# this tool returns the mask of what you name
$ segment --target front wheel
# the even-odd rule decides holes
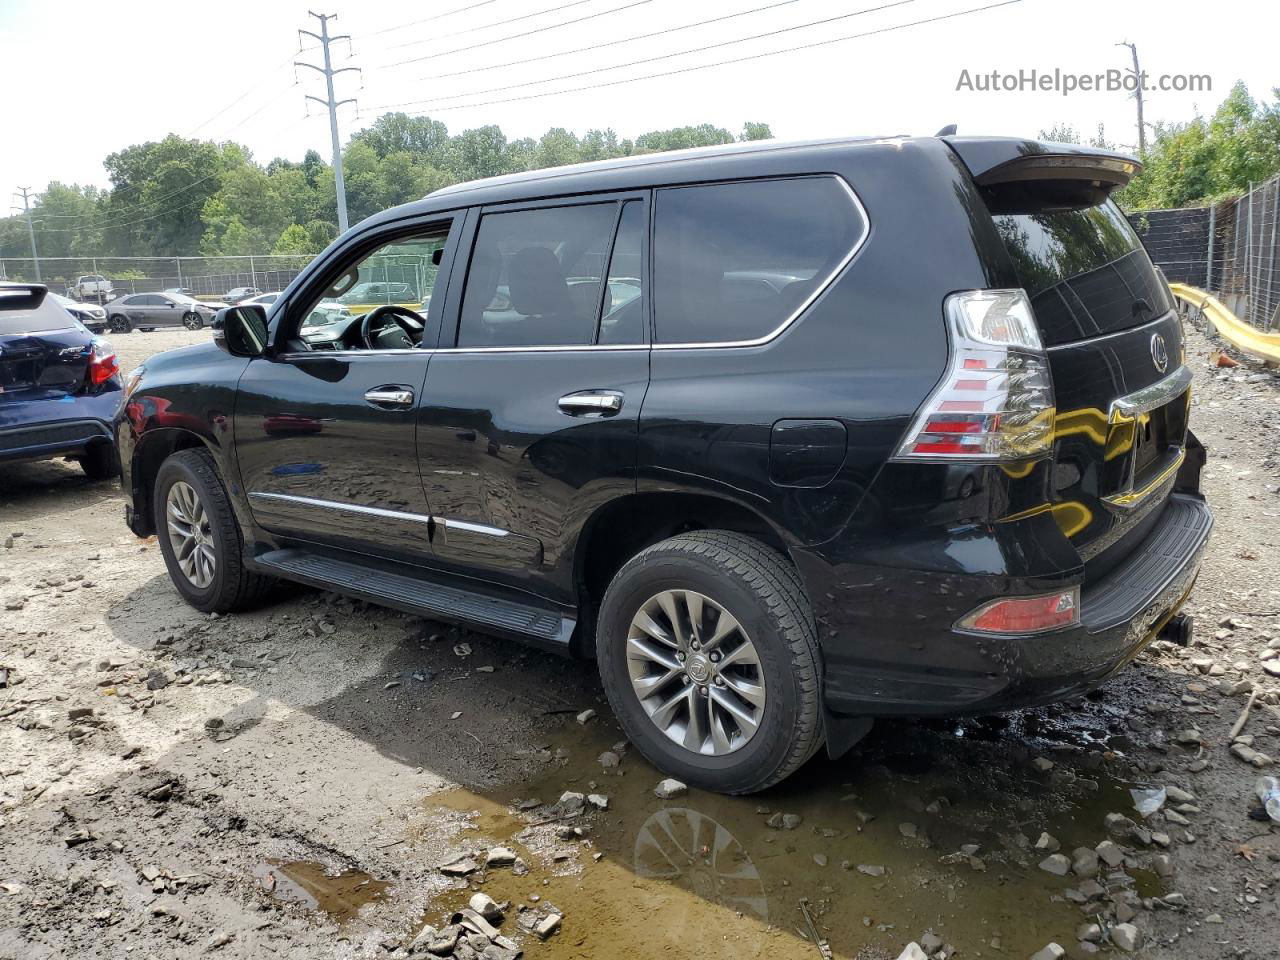
[[[126,316],[118,314],[110,317],[108,324],[108,328],[112,333],[123,334],[131,332],[132,328],[130,321]]]
[[[192,312],[185,315],[182,322],[184,327],[189,330],[194,331],[200,330],[204,325],[202,317],[198,313]]]
[[[821,667],[813,615],[796,571],[780,553],[750,536],[723,531],[701,531],[676,536],[645,549],[620,569],[603,597],[597,634],[597,656],[606,694],[628,738],[655,766],[692,785],[719,792],[741,794],[762,790],[786,778],[808,760],[822,743],[820,707]]]
[[[186,449],[173,454],[160,466],[153,489],[153,509],[161,551],[174,586],[190,605],[204,612],[234,612],[256,604],[272,583],[272,579],[250,572],[244,564],[243,537],[211,455],[204,449]]]

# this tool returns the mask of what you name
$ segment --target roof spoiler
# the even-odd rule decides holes
[[[1126,185],[1141,168],[1139,161],[1126,155],[1084,146],[1005,138],[949,137],[943,138],[967,166],[975,181],[981,186],[1040,180],[1064,180],[1087,181],[1108,192]]]
[[[48,290],[47,286],[42,284],[4,283],[0,286],[0,310],[35,310],[43,303]]]

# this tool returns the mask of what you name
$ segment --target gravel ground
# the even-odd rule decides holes
[[[1073,958],[1132,948],[1148,957],[1277,956],[1280,829],[1250,817],[1254,781],[1280,752],[1280,644],[1280,378],[1255,366],[1215,367],[1207,338],[1193,331],[1188,346],[1197,381],[1193,427],[1211,451],[1204,484],[1218,519],[1207,562],[1189,605],[1198,629],[1190,649],[1156,644],[1099,694],[1057,707],[959,723],[884,723],[848,758],[817,758],[793,780],[759,797],[653,796],[660,775],[625,750],[591,668],[439,624],[288,586],[260,612],[208,618],[183,605],[169,584],[155,540],[139,541],[124,528],[117,485],[87,481],[75,466],[56,462],[7,467],[0,474],[0,957],[368,957],[447,954],[451,917],[478,890],[509,903],[498,940],[464,929],[452,956],[603,957],[820,957],[815,935],[839,957],[894,957],[912,940],[934,955],[1028,957],[1055,941]],[[126,371],[152,353],[208,337],[183,331],[112,337]],[[1142,820],[1128,790],[1163,788],[1163,809]],[[1252,697],[1252,712],[1233,754],[1229,731]],[[511,846],[516,864],[485,866],[489,849]],[[608,796],[608,810],[588,806],[567,791]],[[475,869],[458,878],[439,869],[462,857]],[[532,929],[562,915],[561,927],[544,941]]]

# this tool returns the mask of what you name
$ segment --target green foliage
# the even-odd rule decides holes
[[[41,257],[242,256],[271,252],[303,255],[318,252],[335,238],[337,217],[334,172],[317,151],[309,149],[300,162],[278,157],[262,166],[244,145],[193,140],[171,135],[161,141],[136,144],[109,155],[103,162],[112,185],[109,190],[51,183],[35,202],[36,240]],[[511,140],[493,124],[451,135],[444,122],[390,112],[351,137],[343,157],[349,219],[353,224],[386,208],[418,199],[451,183],[521,171],[674,149],[771,138],[770,125],[748,121],[737,138],[728,129],[706,124],[649,132],[631,142],[610,129],[590,129],[581,137],[560,126],[539,137]],[[0,258],[30,257],[25,219],[0,218]]]

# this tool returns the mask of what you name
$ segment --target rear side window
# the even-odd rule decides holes
[[[480,221],[464,294],[458,340],[458,347],[515,346],[575,346],[593,343],[604,278],[618,210],[613,202],[485,214]]]
[[[657,342],[666,344],[750,341],[771,335],[785,324],[822,289],[856,248],[865,232],[865,221],[848,190],[832,176],[665,188],[656,192],[654,247],[654,305]]]

